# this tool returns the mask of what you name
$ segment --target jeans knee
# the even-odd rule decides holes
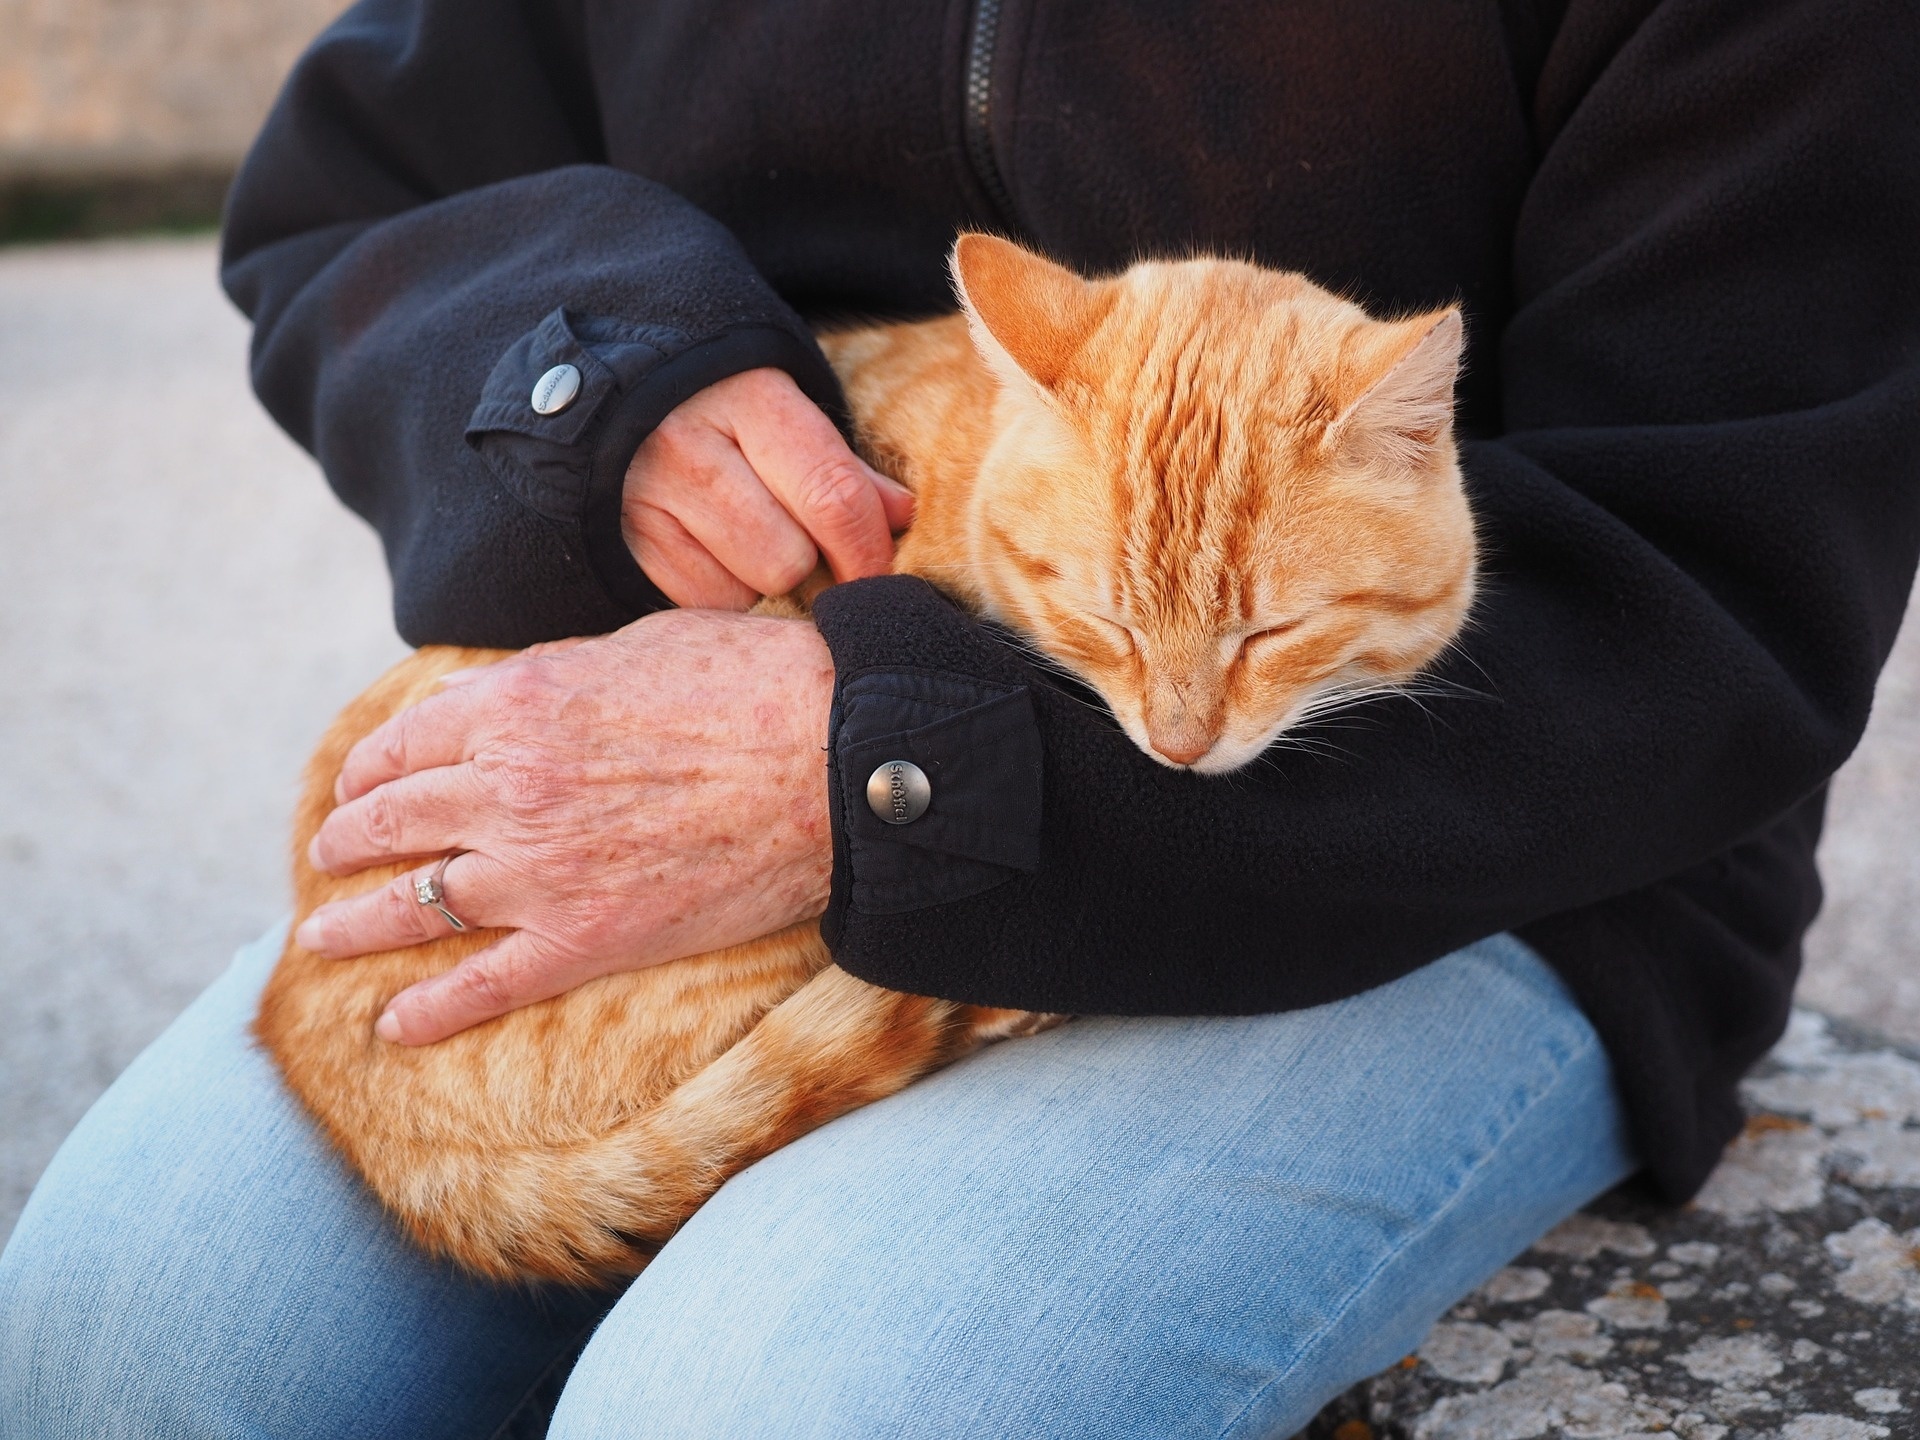
[[[102,1204],[97,1175],[55,1161],[0,1260],[0,1435],[28,1440],[101,1440],[105,1437],[204,1437],[263,1433],[248,1423],[276,1380],[269,1372],[234,1363],[222,1319],[248,1316],[247,1298],[223,1282],[218,1264],[202,1253],[206,1232],[196,1233],[193,1215],[174,1227],[145,1223],[128,1205]],[[162,1200],[153,1200],[156,1221],[166,1213]]]
[[[123,1408],[154,1369],[138,1352],[142,1337],[159,1333],[161,1316],[142,1316],[117,1281],[119,1259],[96,1236],[50,1234],[28,1214],[0,1258],[0,1415],[5,1415],[7,1433],[44,1440],[131,1432],[106,1424],[111,1410]]]

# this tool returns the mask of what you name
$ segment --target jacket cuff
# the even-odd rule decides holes
[[[763,319],[738,323],[704,336],[607,317],[578,315],[563,307],[554,311],[506,351],[488,378],[464,434],[512,496],[577,539],[603,586],[616,603],[636,615],[669,607],[669,602],[641,570],[627,547],[621,529],[621,500],[626,469],[645,438],[680,402],[721,379],[759,367],[779,368],[790,374],[806,396],[844,426],[844,404],[836,378],[812,336],[795,320],[791,326]],[[580,374],[579,390],[563,409],[544,416],[534,408],[534,390],[549,370],[564,363]]]
[[[815,601],[814,617],[835,659],[836,683],[829,730],[830,803],[835,857],[832,894],[821,928],[829,946],[838,948],[859,916],[914,912],[974,896],[1039,867],[1043,777],[1042,745],[1030,691],[1004,651],[925,581],[894,575],[832,587]],[[867,802],[868,781],[877,768],[903,759],[924,771],[932,793],[925,813],[901,825],[881,819]]]

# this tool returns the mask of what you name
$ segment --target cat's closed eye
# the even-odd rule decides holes
[[[1239,656],[1256,652],[1270,642],[1278,640],[1297,630],[1306,620],[1303,616],[1269,624],[1253,631],[1230,633],[1222,636],[1219,643],[1222,662],[1232,662]]]
[[[1262,641],[1280,638],[1298,629],[1305,622],[1306,616],[1302,616],[1269,624],[1245,636],[1245,643],[1252,644]]]
[[[1109,640],[1124,654],[1134,653],[1139,648],[1135,631],[1129,626],[1096,614],[1088,616],[1103,637]]]

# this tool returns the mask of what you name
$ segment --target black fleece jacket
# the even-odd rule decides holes
[[[1296,269],[1387,311],[1464,301],[1471,339],[1460,401],[1466,471],[1486,542],[1487,588],[1439,700],[1379,702],[1324,755],[1289,749],[1226,781],[1172,772],[1146,759],[1084,696],[913,578],[859,581],[824,596],[817,618],[834,654],[835,889],[826,927],[840,964],[883,985],[977,1001],[1074,1012],[1243,1013],[1316,1004],[1385,982],[1483,935],[1515,929],[1558,967],[1608,1043],[1651,1176],[1676,1199],[1696,1188],[1739,1123],[1733,1082],[1780,1031],[1818,888],[1812,862],[1825,781],[1859,738],[1920,550],[1920,19],[1910,0],[993,0],[813,0],[361,0],[301,60],[237,183],[227,221],[225,283],[256,324],[253,366],[260,397],[385,540],[407,639],[512,645],[615,627],[664,602],[619,543],[619,479],[642,437],[683,396],[738,369],[781,365],[830,410],[837,391],[801,317],[928,313],[950,306],[942,257],[959,227],[1001,229],[1085,270],[1206,248]],[[926,820],[883,826],[864,804],[866,774],[883,758],[916,758],[934,778]],[[585,373],[580,399],[544,418],[528,404],[533,381],[563,359]]]

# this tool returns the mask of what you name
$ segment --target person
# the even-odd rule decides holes
[[[1082,1016],[1056,1032],[992,1049],[804,1138],[728,1183],[623,1294],[483,1285],[411,1250],[282,1093],[243,1029],[279,937],[256,944],[112,1088],[52,1163],[0,1263],[0,1411],[11,1435],[696,1435],[1287,1436],[1338,1390],[1412,1349],[1435,1316],[1558,1220],[1634,1173],[1675,1202],[1695,1191],[1740,1123],[1734,1082],[1781,1031],[1808,920],[1825,781],[1859,738],[1920,547],[1919,14],[1890,0],[1490,0],[1446,6],[973,0],[959,5],[591,4],[581,0],[359,0],[300,61],[235,185],[225,228],[225,284],[254,321],[257,392],[385,542],[406,639],[511,646],[599,635],[474,677],[364,748],[316,853],[332,869],[453,848],[447,903],[514,936],[448,978],[400,997],[380,1025],[394,1044],[432,1040],[621,964],[665,962],[819,912],[840,965],[899,989]],[[847,450],[838,395],[808,323],[950,307],[944,253],[962,228],[1001,230],[1088,271],[1202,249],[1299,269],[1386,312],[1463,302],[1471,337],[1458,417],[1490,578],[1439,701],[1377,704],[1331,754],[1284,750],[1227,783],[1158,768],[1057,677],[919,580],[880,573],[909,501]],[[919,839],[863,813],[859,759],[924,729],[974,777],[941,793],[967,825]],[[343,958],[431,933],[439,917],[398,890],[314,918],[307,939]],[[821,559],[839,577],[812,625],[733,614]],[[976,724],[981,706],[1018,689],[1032,701],[1021,727]]]

